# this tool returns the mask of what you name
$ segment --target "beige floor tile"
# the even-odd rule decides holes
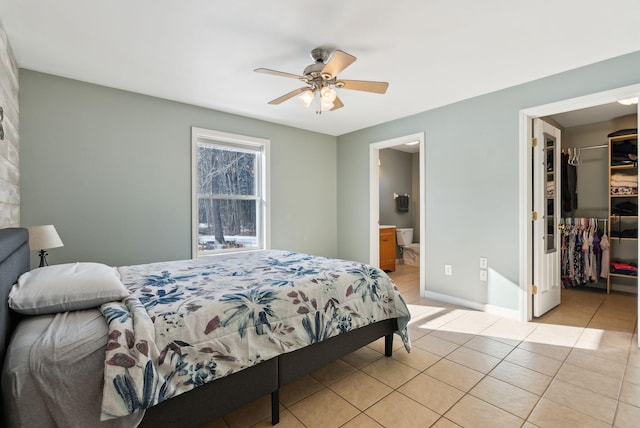
[[[492,371],[488,375],[537,395],[542,395],[550,383],[552,379],[551,377],[524,367],[511,363],[507,361],[503,361]]]
[[[454,350],[458,348],[458,344],[451,342],[429,334],[411,343],[414,347],[430,352],[436,355],[444,357]]]
[[[572,348],[569,346],[562,346],[554,345],[532,341],[525,340],[518,345],[518,349],[523,349],[528,351],[561,361],[564,361],[570,352]]]
[[[572,347],[583,332],[583,328],[568,326],[548,324],[541,324],[524,340],[527,342],[534,342],[549,345],[565,347]]]
[[[350,365],[342,360],[338,360],[327,365],[320,369],[315,371],[310,374],[313,378],[324,385],[328,385],[339,380],[356,371],[356,368]]]
[[[430,333],[433,330],[429,329],[425,329],[415,328],[411,325],[409,325],[408,328],[408,332],[411,340],[414,341],[419,339],[425,335]]]
[[[620,348],[624,350],[629,350],[631,342],[633,339],[633,333],[628,332],[612,331],[597,329],[586,328],[574,346],[581,349],[596,350],[601,348],[599,347],[611,347]]]
[[[391,393],[393,389],[361,371],[358,371],[330,385],[330,389],[335,392],[354,406],[361,410],[364,410],[387,395]]]
[[[639,424],[640,418],[640,407],[633,406],[623,402],[620,402],[618,406],[617,412],[614,423],[614,427],[619,428],[637,428]]]
[[[457,363],[485,374],[492,370],[501,360],[498,358],[485,354],[475,350],[464,347],[460,347],[448,355],[447,355],[446,359]]]
[[[389,395],[366,411],[366,414],[384,427],[407,428],[430,427],[440,417],[436,413],[425,407],[413,400],[397,392],[394,392]]]
[[[512,346],[516,346],[536,329],[538,325],[534,323],[530,323],[509,319],[499,319],[499,320],[481,332],[481,335],[507,344]]]
[[[280,414],[280,420],[278,424],[277,423],[277,428],[306,428],[292,413],[285,409],[281,409]],[[269,417],[264,419],[257,424],[250,427],[252,428],[273,428],[271,417]]]
[[[358,409],[353,406],[334,392],[325,388],[288,408],[288,410],[308,428],[319,427],[317,428],[339,427],[352,419],[359,414]]]
[[[619,400],[628,404],[638,407],[640,407],[640,385],[638,385],[626,382],[623,382],[622,387],[620,392],[620,396]]]
[[[519,348],[509,354],[504,360],[530,369],[548,376],[554,376],[557,372],[562,364],[561,361],[538,354]]]
[[[448,360],[442,359],[425,371],[425,374],[429,375],[458,389],[467,392],[485,376],[477,371]]]
[[[441,359],[441,357],[437,355],[419,348],[413,347],[410,353],[404,352],[395,352],[392,358],[419,371],[423,371]]]
[[[487,376],[470,391],[470,394],[523,419],[527,418],[539,400],[539,396],[497,379]]]
[[[384,354],[382,354],[370,348],[365,346],[353,352],[342,358],[343,361],[352,366],[359,369],[379,359],[384,358]]]
[[[457,319],[466,314],[469,310],[452,308],[445,306],[438,307],[432,307],[432,313],[421,315],[415,319],[412,319],[411,323],[414,328],[429,329],[437,329]]]
[[[476,311],[468,311],[466,314],[448,323],[440,329],[452,332],[471,334],[475,335],[480,333],[487,329],[492,325],[499,321],[501,318],[495,315],[486,312]]]
[[[636,367],[630,365],[626,367],[626,371],[624,377],[624,381],[630,383],[637,385],[640,385],[640,367]]]
[[[473,349],[488,355],[501,359],[507,356],[514,348],[513,346],[494,339],[482,336],[475,336],[474,338],[464,344],[465,348]]]
[[[538,404],[534,409],[528,421],[538,427],[543,428],[573,427],[588,428],[610,428],[611,425],[587,415],[576,411],[549,400],[542,398]]]
[[[484,401],[470,395],[466,395],[450,410],[445,415],[446,418],[464,427],[481,427],[483,426],[495,428],[504,427],[521,427],[524,421],[516,416],[494,406]]]
[[[596,393],[556,379],[552,383],[546,392],[544,398],[564,406],[593,417],[612,425],[617,405],[617,400]]]
[[[589,328],[594,328],[608,330],[629,332],[633,332],[635,328],[636,323],[635,319],[630,320],[615,318],[609,316],[601,315],[597,313],[588,325]]]
[[[412,378],[419,374],[419,371],[395,360],[391,358],[385,358],[376,361],[373,363],[363,368],[362,371],[376,379],[393,388],[397,388]]]
[[[457,389],[426,374],[421,374],[416,377],[398,389],[398,391],[434,411],[440,415],[442,415],[452,407],[465,393]]]
[[[443,417],[442,417],[430,428],[457,428],[461,426]]]
[[[456,344],[462,345],[472,339],[476,335],[472,334],[464,333],[452,331],[447,330],[446,326],[442,329],[436,330],[430,335],[433,337],[437,337]]]
[[[579,367],[567,363],[563,365],[557,373],[556,378],[571,384],[606,396],[612,398],[617,399],[622,381]]]
[[[562,307],[563,308],[557,307],[558,311],[554,310],[539,318],[537,318],[533,321],[548,324],[555,324],[579,327],[586,327],[592,319],[593,314],[578,309]]]
[[[596,345],[592,343],[590,344],[583,343],[582,345],[576,345],[572,351],[583,351],[594,357],[600,358],[604,360],[612,361],[621,364],[626,364],[629,356],[629,346],[625,349],[618,347],[601,344]]]
[[[617,362],[613,360],[600,357],[597,352],[574,348],[567,358],[565,362],[583,368],[618,379],[622,379],[625,372],[626,364]]]
[[[279,399],[281,403],[287,407],[309,396],[323,388],[325,386],[311,377],[312,376],[307,375],[295,381],[280,388],[280,392]]]
[[[360,414],[341,427],[344,428],[384,428],[384,427],[365,414],[361,412]]]
[[[381,338],[371,343],[366,346],[384,356],[385,350],[385,338]],[[401,339],[396,335],[394,335],[393,340],[392,351],[394,353],[400,350],[405,353],[404,345]]]

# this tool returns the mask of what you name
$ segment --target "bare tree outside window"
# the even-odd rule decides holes
[[[258,169],[259,151],[209,143],[198,143],[197,150],[198,236],[199,250],[204,253],[214,251],[248,248],[258,248],[257,229],[257,216],[260,202]]]

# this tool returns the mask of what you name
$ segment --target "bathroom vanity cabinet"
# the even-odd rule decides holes
[[[379,257],[380,261],[380,269],[387,271],[395,271],[396,253],[396,227],[382,227],[379,229],[380,241],[379,245],[380,255]]]

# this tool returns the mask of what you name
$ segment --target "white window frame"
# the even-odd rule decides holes
[[[192,203],[192,220],[191,224],[192,234],[192,259],[236,252],[264,250],[270,248],[270,174],[269,170],[270,150],[270,140],[266,139],[235,134],[202,128],[192,127],[192,145],[191,152],[192,156],[191,173]],[[260,202],[256,214],[256,237],[258,241],[257,248],[227,250],[199,255],[198,250],[198,241],[199,221],[198,210],[199,204],[197,180],[197,152],[199,143],[207,143],[225,146],[235,149],[246,149],[258,152],[257,166],[259,171],[256,175],[256,192]]]

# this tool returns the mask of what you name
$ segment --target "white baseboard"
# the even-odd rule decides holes
[[[443,294],[430,291],[426,291],[424,297],[435,300],[464,307],[489,313],[511,319],[519,320],[521,319],[521,315],[519,311],[504,308],[484,303],[480,303]]]

